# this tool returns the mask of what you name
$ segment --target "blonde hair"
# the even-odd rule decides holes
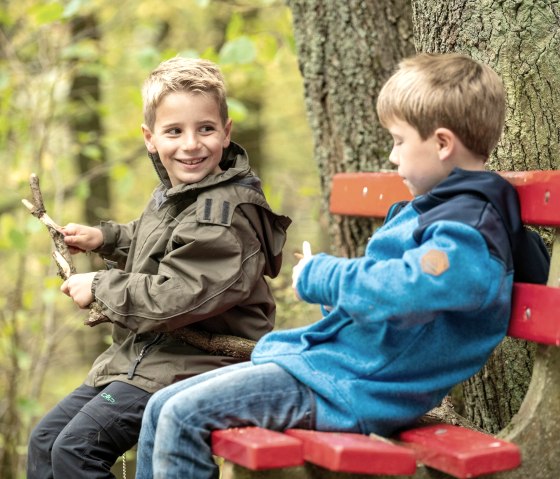
[[[228,119],[228,112],[225,83],[219,67],[209,60],[175,57],[161,63],[151,73],[144,83],[142,90],[144,122],[150,129],[154,128],[157,107],[165,96],[173,92],[186,92],[206,94],[213,96],[218,105],[222,122],[225,126]]]
[[[498,75],[490,67],[462,54],[422,54],[403,60],[396,71],[381,89],[377,103],[377,111],[381,124],[385,126],[394,120],[405,121],[415,128],[424,141],[439,127],[447,128],[455,133],[464,145],[474,153],[487,158],[496,145],[502,132],[505,115],[505,95],[503,83]]]

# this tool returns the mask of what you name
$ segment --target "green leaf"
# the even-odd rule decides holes
[[[25,251],[27,247],[27,238],[25,234],[20,230],[16,229],[12,229],[9,233],[9,237],[12,244],[15,249],[19,251]]]
[[[87,199],[90,195],[90,186],[88,181],[84,180],[83,180],[78,183],[78,184],[75,189],[75,194],[78,198],[83,200]]]
[[[248,110],[244,104],[240,101],[233,98],[228,98],[227,102],[228,106],[229,117],[235,122],[241,123],[247,118],[248,114]]]
[[[89,145],[86,145],[82,148],[81,153],[88,158],[95,160],[99,160],[102,156],[102,152],[99,146],[97,145],[91,144],[87,144]]]
[[[238,13],[234,13],[231,18],[227,26],[226,31],[226,36],[225,36],[227,40],[232,40],[238,37],[242,36],[244,27],[244,20],[242,16]]]
[[[64,9],[63,13],[63,17],[65,18],[69,18],[77,15],[79,12],[81,8],[88,0],[71,0],[66,6]]]
[[[256,49],[252,40],[246,36],[242,36],[234,40],[226,42],[220,51],[219,55],[221,64],[247,64],[253,62],[256,57]]]
[[[38,25],[43,25],[55,22],[61,20],[63,17],[64,12],[64,8],[62,4],[58,2],[52,2],[48,3],[41,3],[33,6],[28,12]]]

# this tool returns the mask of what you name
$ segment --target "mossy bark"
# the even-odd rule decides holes
[[[410,2],[405,0],[288,0],[292,12],[299,64],[304,83],[306,109],[314,140],[314,155],[320,170],[323,199],[323,210],[327,210],[331,179],[334,173],[346,171],[373,171],[389,167],[388,156],[391,137],[380,127],[375,106],[378,92],[401,58],[413,54],[411,14]],[[372,230],[372,221],[352,218],[334,218],[329,219],[333,251],[344,256],[355,256],[361,253]]]

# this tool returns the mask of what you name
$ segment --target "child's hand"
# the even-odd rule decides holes
[[[64,234],[64,242],[68,245],[70,253],[74,254],[93,250],[99,247],[103,244],[103,234],[98,228],[77,224],[70,223],[59,230]]]
[[[92,291],[92,284],[94,276],[98,273],[94,272],[82,274],[75,274],[65,281],[60,288],[62,292],[73,299],[73,300],[80,308],[85,309],[93,302],[94,298]]]
[[[302,247],[303,254],[295,253],[296,258],[300,261],[293,267],[292,278],[292,286],[294,290],[295,294],[298,299],[301,299],[298,294],[296,286],[299,277],[304,266],[309,262],[312,257],[311,247],[309,241],[304,241]]]

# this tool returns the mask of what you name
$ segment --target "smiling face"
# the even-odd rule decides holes
[[[230,145],[231,119],[224,125],[221,119],[218,104],[212,95],[189,92],[173,92],[166,95],[157,107],[153,130],[144,124],[142,129],[146,146],[150,153],[157,153],[169,176],[172,186],[195,183],[200,181],[208,175],[221,172],[220,165],[223,149]]]
[[[395,119],[387,124],[387,128],[393,138],[393,147],[389,156],[389,160],[398,167],[398,172],[413,195],[417,196],[429,192],[432,188],[449,175],[451,168],[451,163],[446,160],[447,138],[442,138],[439,132],[444,130],[437,130],[424,141],[417,130],[405,121]]]

